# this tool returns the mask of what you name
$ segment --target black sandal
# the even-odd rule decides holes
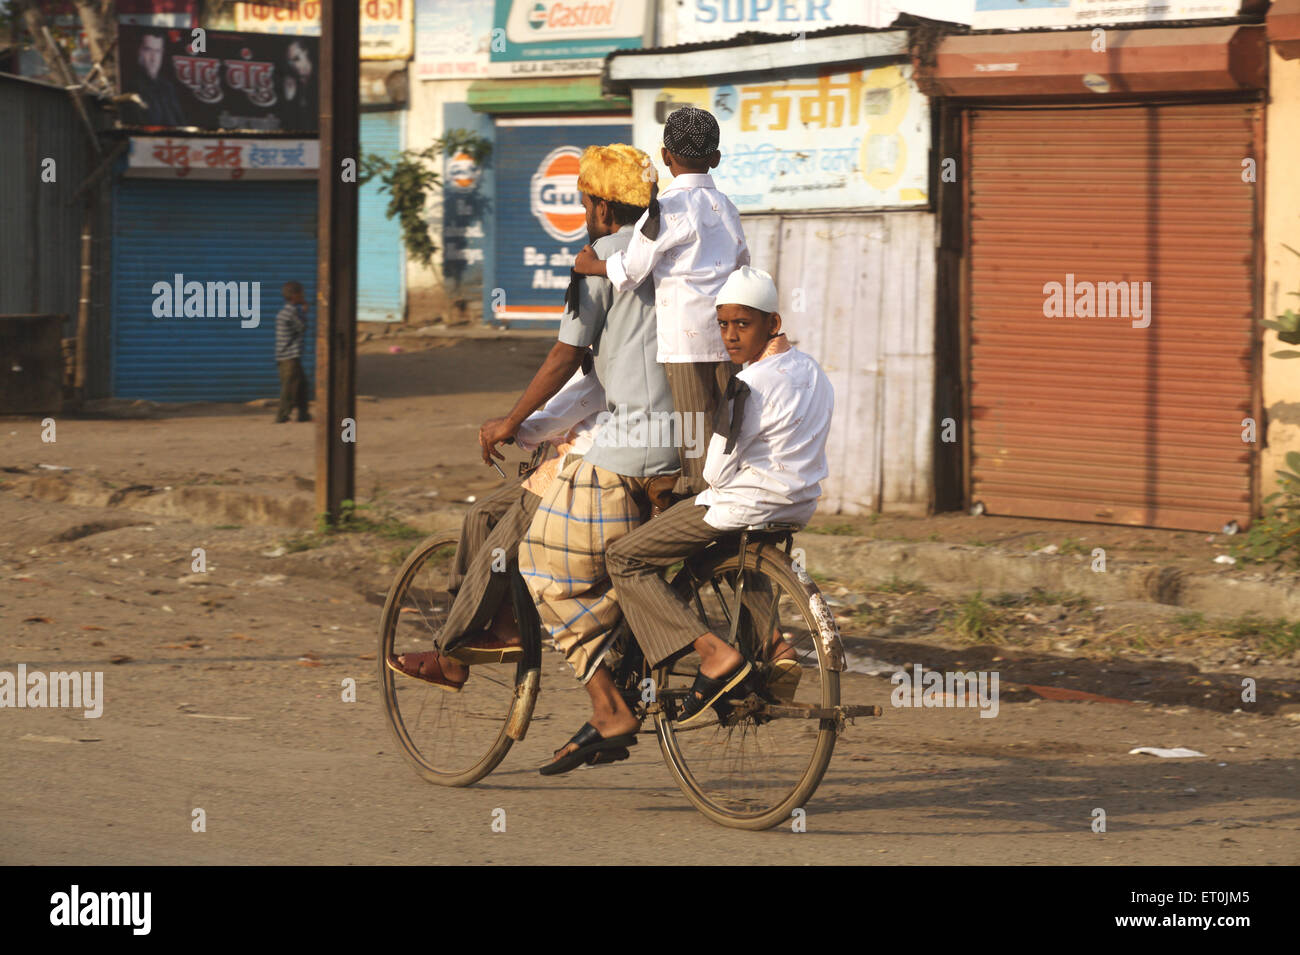
[[[565,756],[541,767],[538,771],[543,775],[555,775],[565,773],[585,763],[595,765],[623,760],[630,756],[627,748],[637,744],[636,734],[627,734],[606,738],[590,723],[586,723],[565,745],[576,744],[578,748]]]
[[[745,683],[752,670],[750,662],[742,660],[741,664],[728,674],[716,679],[705,676],[702,672],[698,673],[676,721],[677,727],[682,728],[702,721],[712,706],[716,711],[720,702],[725,704],[725,698],[736,688]]]

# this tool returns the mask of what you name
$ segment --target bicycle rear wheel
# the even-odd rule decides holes
[[[380,679],[388,723],[406,758],[424,779],[444,786],[468,786],[490,773],[504,758],[515,739],[523,737],[537,692],[538,671],[528,652],[520,663],[474,665],[463,688],[457,693],[393,671],[386,663],[388,657],[433,650],[453,601],[448,585],[457,538],[431,537],[422,542],[400,567],[383,608],[379,654]],[[527,623],[519,631],[528,634]]]
[[[752,543],[748,549],[736,644],[764,681],[780,679],[774,659],[784,655],[797,661],[798,685],[792,692],[788,673],[779,705],[774,708],[755,698],[722,721],[714,719],[697,728],[676,729],[672,719],[698,671],[699,659],[694,652],[656,673],[661,711],[656,714],[656,726],[664,758],[683,793],[706,817],[727,827],[759,830],[778,825],[803,806],[819,784],[830,761],[837,735],[837,720],[820,716],[840,705],[839,662],[831,659],[836,648],[822,638],[813,609],[815,585],[801,581],[786,555],[770,544]],[[689,563],[672,582],[675,590],[690,602],[707,628],[726,640],[731,628],[739,554],[720,551],[693,568]]]

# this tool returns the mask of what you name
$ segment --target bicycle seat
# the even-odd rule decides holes
[[[779,522],[765,522],[758,524],[750,525],[745,529],[752,533],[794,533],[803,529],[804,525],[799,523]]]

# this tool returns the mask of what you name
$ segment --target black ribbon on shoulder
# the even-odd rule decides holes
[[[641,228],[641,233],[646,238],[652,241],[656,240],[660,231],[660,206],[657,197],[651,200],[649,204],[647,217]]]
[[[714,433],[722,435],[726,438],[724,454],[732,453],[743,422],[746,399],[750,392],[748,385],[742,380],[734,376],[729,381],[715,412],[713,427]],[[729,400],[731,405],[729,422],[727,416],[727,404]]]
[[[579,292],[579,283],[582,277],[577,271],[571,268],[570,279],[564,297],[564,307],[566,311],[571,313],[575,316],[579,314],[578,306]]]

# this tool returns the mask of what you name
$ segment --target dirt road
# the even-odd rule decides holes
[[[1027,693],[1006,693],[996,719],[980,718],[978,710],[893,708],[888,671],[913,664],[1007,667],[1006,681],[1068,685],[1074,671],[1109,668],[1052,650],[947,647],[919,631],[873,640],[846,624],[850,653],[888,664],[879,675],[851,671],[843,682],[846,701],[881,704],[885,715],[850,726],[807,813],[807,832],[736,833],[701,818],[677,791],[648,735],[628,762],[546,779],[534,771],[583,721],[585,696],[553,652],[545,655],[543,692],[531,731],[495,774],[471,790],[444,790],[420,781],[397,753],[376,695],[376,596],[409,541],[352,533],[285,548],[301,530],[201,523],[119,507],[85,507],[0,489],[0,671],[96,670],[104,674],[103,714],[93,720],[72,709],[0,708],[0,863],[265,863],[744,863],[1294,864],[1300,860],[1300,722],[1274,699],[1268,713],[1216,697],[1203,704],[1056,702]],[[453,501],[483,486],[472,434],[482,416],[506,410],[519,379],[536,366],[546,342],[438,347],[416,354],[361,357],[361,427],[359,489],[376,485],[407,514],[418,505],[426,525],[458,521]],[[39,421],[0,421],[0,464],[29,470],[46,462],[117,484],[303,484],[311,473],[312,426],[270,424],[270,411],[209,407],[151,420],[61,420],[55,445],[39,443]],[[1174,664],[1131,657],[1121,675],[1087,688],[1115,696],[1125,684],[1160,684]],[[1207,757],[1181,760],[1128,754],[1135,746],[1192,746]],[[1294,670],[1258,672],[1262,693],[1293,686]],[[1231,685],[1241,674],[1210,668],[1195,675]],[[491,829],[497,808],[506,812],[506,832]],[[343,700],[346,679],[356,680],[356,703]],[[1093,831],[1096,809],[1105,810],[1106,832]],[[194,548],[202,548],[207,567],[194,572]],[[193,831],[199,809],[207,831]]]

